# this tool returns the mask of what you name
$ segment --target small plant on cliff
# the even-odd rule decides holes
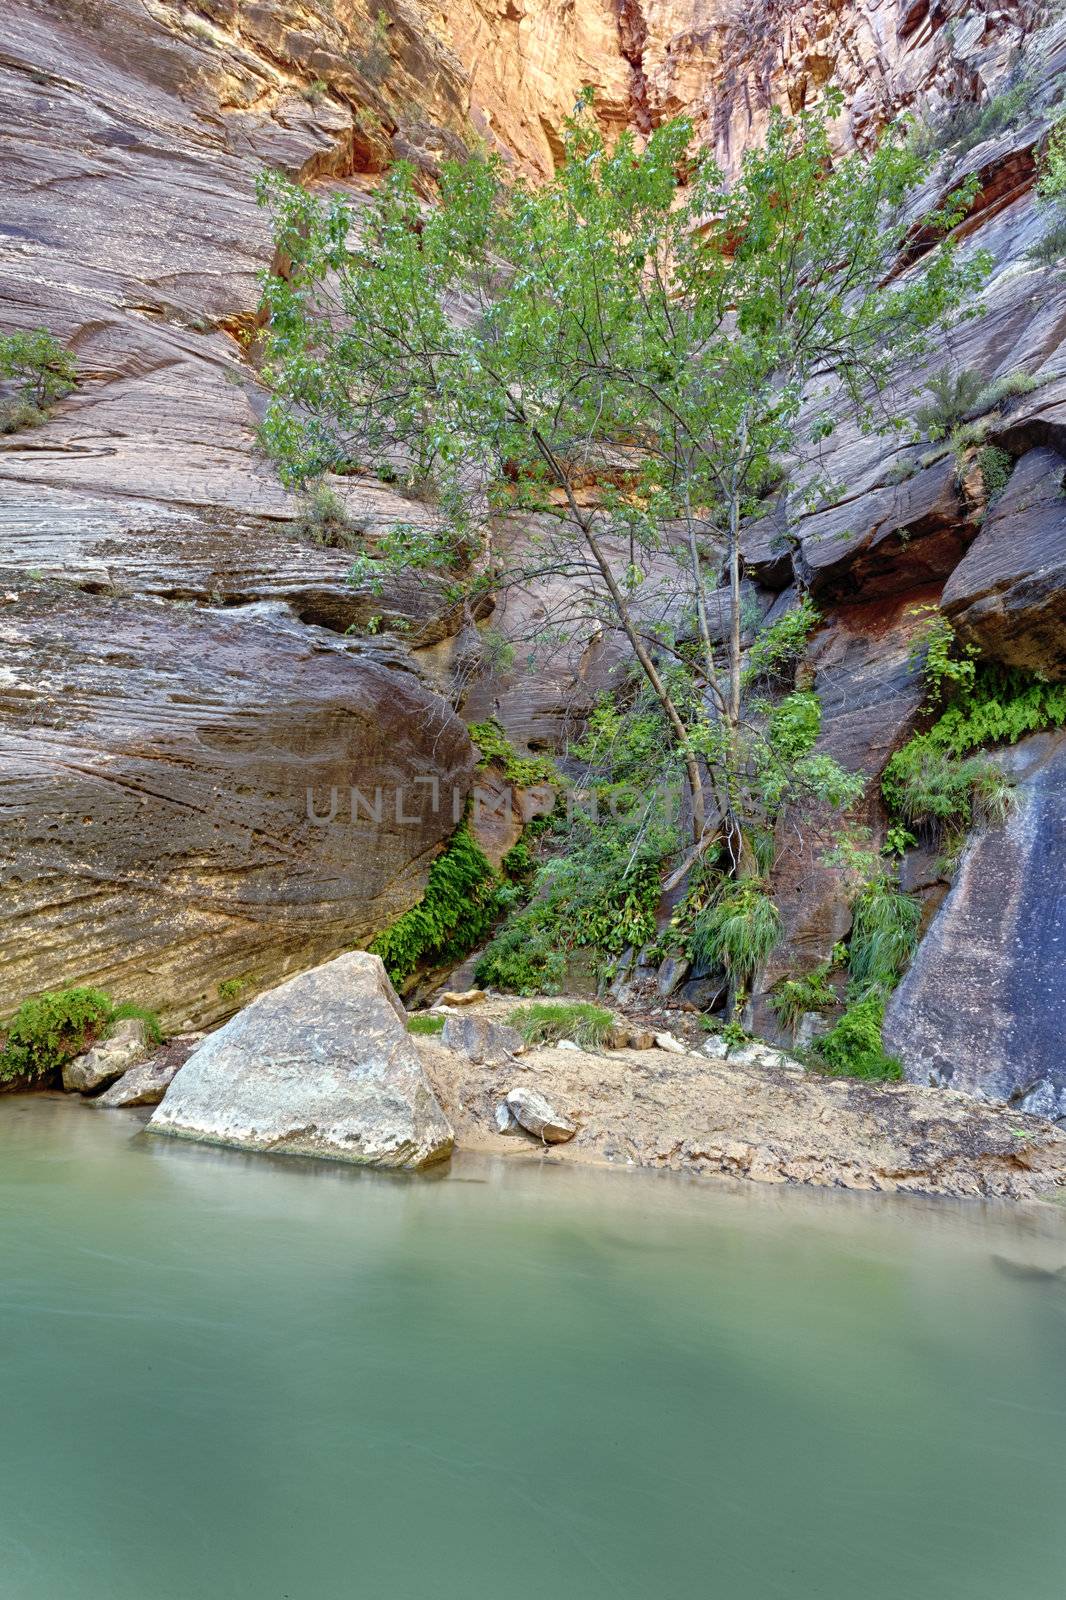
[[[359,530],[353,525],[342,497],[325,482],[317,482],[304,495],[301,510],[293,525],[296,535],[310,543],[330,548],[353,548],[361,542]]]
[[[46,418],[53,404],[70,393],[76,385],[77,367],[75,357],[46,329],[42,327],[29,331],[0,336],[0,377],[15,381],[18,390],[16,399],[0,409],[0,432],[14,432],[21,428],[36,426]]]
[[[49,992],[23,1002],[7,1025],[0,1053],[0,1081],[17,1077],[39,1078],[50,1074],[106,1036],[118,1021],[131,1017],[142,1021],[150,1044],[161,1043],[162,1033],[156,1014],[133,1003],[114,1004],[106,993],[90,987],[73,987],[65,990]]]
[[[1066,203],[1066,117],[1051,130],[1046,149],[1040,161],[1038,185],[1038,193],[1041,200],[1049,204]]]
[[[995,446],[985,446],[978,451],[976,459],[985,495],[988,500],[992,499],[1004,489],[1009,481],[1014,465],[1013,458],[1005,451]]]
[[[509,783],[521,788],[526,788],[543,783],[559,783],[559,776],[550,757],[520,756],[497,721],[491,720],[469,725],[470,736],[481,754],[483,767],[496,766]]]
[[[837,995],[829,981],[830,962],[823,962],[811,972],[803,976],[783,979],[774,988],[770,997],[770,1004],[778,1020],[794,1037],[804,1015],[829,1009],[837,1003]]]
[[[744,991],[775,945],[780,932],[780,915],[776,906],[761,884],[755,881],[739,881],[710,903],[696,918],[690,942],[690,955],[706,970],[723,966],[735,982],[735,1006],[739,1007]]]
[[[921,910],[919,903],[912,896],[901,893],[896,882],[882,873],[867,883],[853,905],[853,923],[849,946],[849,994],[862,996],[871,990],[887,993],[896,986],[916,947]]]
[[[742,676],[744,683],[763,682],[770,683],[784,681],[803,655],[810,635],[819,622],[819,611],[809,595],[803,595],[798,604],[772,624],[760,631],[747,651]]]

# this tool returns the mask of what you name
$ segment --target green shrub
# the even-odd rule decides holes
[[[106,1034],[116,1018],[116,1009],[107,994],[90,987],[73,987],[65,990],[49,992],[23,1002],[8,1024],[0,1059],[0,1081],[25,1076],[36,1078],[49,1074],[86,1050],[98,1039]]]
[[[1018,397],[1032,392],[1040,387],[1039,381],[1019,369],[1015,369],[990,382],[982,389],[978,402],[978,409],[982,411],[993,410],[1002,404],[1005,400]]]
[[[925,382],[924,388],[932,400],[916,408],[913,418],[921,433],[934,442],[950,434],[952,447],[959,450],[983,441],[988,425],[968,432],[957,426],[969,418],[979,418],[992,411],[1007,399],[1028,393],[1039,386],[1036,380],[1018,369],[988,382],[979,371],[971,368],[955,373],[946,365]]]
[[[409,1016],[407,1026],[410,1033],[421,1036],[431,1036],[441,1034],[445,1025],[446,1017],[427,1014],[415,1014]]]
[[[553,1002],[549,1001],[518,1007],[508,1017],[508,1023],[520,1033],[525,1043],[530,1046],[549,1044],[562,1039],[568,1039],[588,1049],[599,1049],[606,1041],[614,1025],[614,1018],[609,1011],[581,1002]]]
[[[750,881],[727,884],[720,895],[704,908],[696,918],[690,941],[690,954],[697,963],[708,971],[723,966],[734,979],[738,992],[746,988],[777,942],[780,930],[780,915],[775,904],[758,882]]]
[[[1066,118],[1062,118],[1051,131],[1046,149],[1040,161],[1038,185],[1038,194],[1043,201],[1053,203],[1066,200]]]
[[[889,762],[882,779],[882,792],[891,811],[910,826],[924,828],[938,836],[947,828],[969,828],[976,819],[993,821],[1005,815],[1010,788],[1009,779],[985,756],[974,756],[964,760],[938,745],[931,734],[915,735]]]
[[[47,420],[47,413],[25,398],[17,398],[0,404],[0,434],[7,435],[39,426]]]
[[[69,394],[76,387],[77,367],[75,357],[44,326],[30,331],[0,336],[0,376],[17,381],[22,398],[44,413],[58,400]]]
[[[557,942],[556,926],[553,920],[537,917],[546,908],[532,907],[515,915],[492,941],[476,963],[473,977],[477,984],[520,995],[555,994],[564,987],[567,969],[566,953]]]
[[[825,962],[804,976],[783,979],[775,987],[770,996],[770,1004],[779,1022],[794,1035],[804,1014],[823,1011],[836,1004],[837,996],[828,979],[829,963]]]
[[[1041,239],[1028,250],[1029,258],[1043,265],[1052,266],[1056,265],[1066,258],[1066,214],[1058,219],[1053,221]]]
[[[986,498],[990,500],[1000,493],[1010,479],[1014,464],[1013,458],[1005,451],[994,446],[986,446],[979,450],[976,458]]]
[[[797,606],[759,633],[748,650],[743,671],[743,681],[747,684],[756,681],[774,682],[784,680],[805,651],[808,638],[820,619],[818,609],[809,596],[804,595]]]
[[[521,788],[528,788],[540,783],[559,783],[559,776],[550,757],[521,757],[508,740],[502,728],[494,718],[484,722],[471,724],[469,728],[470,737],[480,750],[482,767],[496,766],[509,783]]]
[[[460,960],[486,936],[499,911],[497,876],[465,824],[460,824],[444,852],[432,863],[423,899],[371,942],[369,950],[381,956],[390,977],[396,983],[401,983],[423,965],[438,965]]]
[[[162,1044],[164,1036],[162,1027],[157,1012],[133,1002],[123,1002],[115,1006],[112,1017],[112,1026],[121,1021],[131,1019],[139,1021],[143,1024],[147,1043],[154,1047]]]
[[[1027,77],[1007,87],[984,102],[965,102],[953,111],[947,125],[947,142],[958,146],[960,153],[965,153],[1014,124],[1027,109],[1033,94],[1033,85]]]
[[[882,1038],[884,999],[879,993],[872,991],[850,1006],[833,1029],[818,1042],[819,1064],[833,1076],[846,1076],[872,1080],[900,1080],[904,1074],[899,1059],[885,1054]]]
[[[371,86],[380,87],[388,77],[391,65],[391,56],[388,46],[388,33],[390,18],[386,11],[379,9],[370,30],[365,49],[351,58],[357,70]]]
[[[900,891],[889,878],[882,876],[875,879],[864,888],[853,907],[853,923],[849,946],[850,993],[861,995],[872,989],[887,991],[893,988],[910,960],[916,944],[921,911],[918,901]]]
[[[343,549],[357,547],[361,542],[361,534],[351,521],[344,501],[338,493],[327,484],[319,482],[304,496],[300,514],[294,521],[293,527],[297,536],[310,543],[328,548]]]
[[[1027,734],[1066,724],[1066,684],[1051,684],[1022,672],[986,666],[980,668],[928,731],[913,736],[889,761],[882,779],[882,791],[890,811],[906,823],[930,827],[934,833],[967,828],[976,820],[1001,822],[1009,810],[1012,788],[1010,778],[985,756],[969,754],[992,745],[1014,743]]]

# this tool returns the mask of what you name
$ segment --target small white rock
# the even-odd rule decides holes
[[[677,1054],[688,1054],[687,1049],[671,1034],[667,1032],[657,1032],[654,1037],[656,1046],[665,1051]]]
[[[506,1102],[501,1102],[496,1107],[494,1113],[494,1121],[498,1132],[503,1135],[517,1135],[521,1130],[521,1126]]]

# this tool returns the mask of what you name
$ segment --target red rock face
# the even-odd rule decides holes
[[[838,144],[864,143],[892,115],[994,93],[1035,24],[1022,0],[985,13],[912,1],[740,8],[713,0],[474,0],[465,8],[333,0],[200,0],[196,6],[128,0],[6,0],[0,84],[0,329],[47,325],[77,354],[82,382],[41,429],[0,439],[0,586],[19,598],[1,609],[0,736],[7,770],[0,844],[9,865],[4,910],[10,997],[91,976],[182,1019],[213,1015],[218,982],[253,974],[259,986],[370,935],[417,897],[444,820],[387,830],[372,849],[358,832],[321,839],[293,820],[288,785],[304,759],[322,774],[464,774],[471,758],[460,727],[393,649],[341,649],[343,630],[381,616],[449,693],[478,655],[473,621],[443,595],[404,581],[380,598],[349,589],[346,553],[294,541],[295,502],[256,451],[255,308],[270,241],[252,189],[263,164],[360,194],[396,156],[414,160],[428,194],[440,159],[483,135],[523,172],[547,173],[560,153],[560,126],[583,83],[594,83],[605,126],[642,128],[684,110],[727,170],[762,132],[773,104],[799,109],[832,77],[846,90]],[[928,363],[978,368],[989,380],[1020,368],[1040,384],[989,418],[987,440],[1017,462],[1011,484],[989,507],[949,457],[906,472],[927,449],[864,436],[844,418],[824,467],[843,498],[785,525],[752,530],[746,555],[759,609],[798,578],[813,588],[828,619],[810,658],[825,708],[824,747],[869,777],[868,813],[876,828],[878,774],[913,724],[918,692],[906,664],[910,606],[941,591],[963,634],[1006,663],[1061,669],[1063,502],[1054,485],[1066,447],[1066,277],[1028,258],[1048,223],[1033,194],[1034,159],[1066,68],[1066,23],[1057,24],[1027,58],[1031,95],[1023,114],[929,179],[930,204],[972,170],[982,184],[964,231],[995,257],[984,316],[960,327]],[[499,714],[517,740],[548,744],[611,680],[622,658],[595,630],[563,658],[471,684],[469,715]],[[797,862],[782,869],[789,933],[779,961],[813,965],[847,913],[841,886]],[[425,510],[383,487],[348,478],[336,484],[361,540]],[[907,415],[923,374],[900,374],[896,407]],[[509,601],[524,629],[546,594]],[[253,624],[215,608],[268,604]]]

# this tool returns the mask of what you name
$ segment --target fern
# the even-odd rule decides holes
[[[380,955],[393,982],[401,983],[425,963],[441,964],[462,958],[487,934],[499,911],[496,874],[464,823],[453,835],[446,851],[432,864],[423,899],[369,945],[371,951]]]
[[[904,1074],[899,1059],[886,1055],[882,1039],[884,1000],[875,990],[850,1006],[838,1023],[819,1043],[818,1052],[822,1063],[831,1075],[856,1077],[869,1080],[900,1080]]]
[[[928,731],[915,735],[889,760],[881,788],[890,811],[908,824],[923,825],[935,832],[968,827],[976,820],[999,823],[1007,814],[1011,796],[1011,780],[986,756],[971,754],[989,746],[1015,743],[1027,734],[1066,724],[1066,684],[1050,684],[1017,671],[984,665]]]
[[[156,1013],[133,1003],[114,1004],[107,994],[95,988],[81,986],[51,992],[23,1001],[8,1024],[0,1055],[0,1081],[21,1077],[39,1078],[48,1075],[88,1049],[99,1039],[107,1037],[115,1023],[126,1018],[136,1018],[144,1024],[147,1040],[154,1045],[162,1041],[162,1031]]]

